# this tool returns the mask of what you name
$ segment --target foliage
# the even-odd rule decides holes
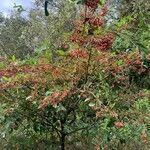
[[[116,25],[116,29],[118,30],[118,28],[121,32],[118,33],[118,36],[115,43],[114,44],[114,48],[120,51],[129,51],[137,47],[139,48],[142,53],[147,55],[149,53],[150,47],[149,42],[150,38],[149,33],[150,28],[149,24],[149,20],[150,14],[148,8],[149,10],[149,2],[146,0],[142,0],[136,1],[132,0],[130,1],[120,1],[122,2],[118,5],[119,15],[119,21]]]

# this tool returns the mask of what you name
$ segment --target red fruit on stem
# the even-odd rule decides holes
[[[114,125],[116,128],[123,128],[125,126],[123,122],[115,122]]]

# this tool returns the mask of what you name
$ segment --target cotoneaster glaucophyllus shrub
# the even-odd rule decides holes
[[[143,101],[145,95],[140,93],[133,79],[133,75],[143,75],[143,73],[147,75],[149,68],[147,68],[143,65],[143,61],[139,51],[134,51],[126,53],[113,53],[110,51],[115,38],[113,31],[109,32],[105,31],[105,16],[108,10],[106,6],[102,7],[100,11],[98,11],[98,1],[93,1],[87,0],[85,4],[87,7],[84,13],[82,13],[78,21],[75,22],[75,28],[70,37],[70,46],[62,45],[63,48],[68,49],[67,54],[61,59],[51,64],[43,64],[18,66],[14,65],[0,71],[1,82],[0,85],[2,93],[2,98],[7,104],[9,108],[6,109],[7,114],[6,118],[11,122],[10,127],[11,130],[16,130],[23,126],[25,132],[29,127],[32,133],[43,134],[48,133],[48,137],[53,147],[58,148],[65,149],[65,145],[70,146],[69,143],[73,144],[73,147],[78,148],[76,141],[84,141],[79,148],[82,149],[82,145],[86,140],[91,141],[86,144],[103,148],[113,141],[118,140],[120,143],[127,140],[141,125],[145,126],[145,131],[143,128],[134,134],[134,137],[140,136],[144,141],[148,139],[147,134],[147,127],[148,123],[146,113],[140,108],[144,108],[148,109],[148,103],[146,98],[144,105],[138,98],[142,98]]]

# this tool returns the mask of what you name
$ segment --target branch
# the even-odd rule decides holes
[[[90,129],[95,125],[93,124],[90,126],[88,126],[77,129],[66,134],[67,135],[69,135],[79,131],[82,130],[90,128]]]
[[[86,73],[85,83],[86,83],[88,79],[89,69],[91,59],[92,53],[92,49],[90,49],[89,57],[88,60],[87,64]]]
[[[15,100],[17,98],[11,94],[11,93],[6,90],[3,91],[8,94],[11,98],[11,99]]]

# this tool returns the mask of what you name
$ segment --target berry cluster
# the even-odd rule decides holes
[[[105,51],[111,48],[113,43],[114,39],[113,35],[109,34],[110,35],[106,35],[101,37],[94,37],[92,40],[92,46],[98,50],[103,51]]]
[[[85,5],[89,8],[93,10],[95,10],[98,6],[99,0],[85,0]]]
[[[69,92],[68,90],[65,90],[61,92],[55,92],[50,96],[47,97],[41,101],[39,108],[45,109],[43,108],[45,108],[49,105],[53,105],[54,106],[61,102],[65,99],[66,96],[68,96]]]
[[[85,41],[83,36],[82,36],[79,34],[75,32],[76,33],[74,33],[71,35],[70,40],[74,43],[76,43],[80,45],[83,45]]]
[[[35,68],[28,66],[19,66],[21,67],[17,66],[11,66],[7,69],[3,70],[0,70],[0,78],[3,76],[7,77],[11,77],[14,76],[19,73],[37,73],[39,71],[49,71],[51,70],[53,66],[50,64],[42,64],[40,65],[33,67]]]
[[[97,17],[93,17],[89,19],[89,24],[95,27],[99,27],[103,25],[104,23],[104,22],[101,18]]]
[[[74,51],[73,49],[70,53],[70,56],[74,58],[87,58],[88,56],[88,54],[86,50],[76,49]]]
[[[81,33],[82,31],[83,25],[84,25],[83,21],[79,20],[77,20],[76,22],[75,20],[74,26],[76,34],[77,33]]]

